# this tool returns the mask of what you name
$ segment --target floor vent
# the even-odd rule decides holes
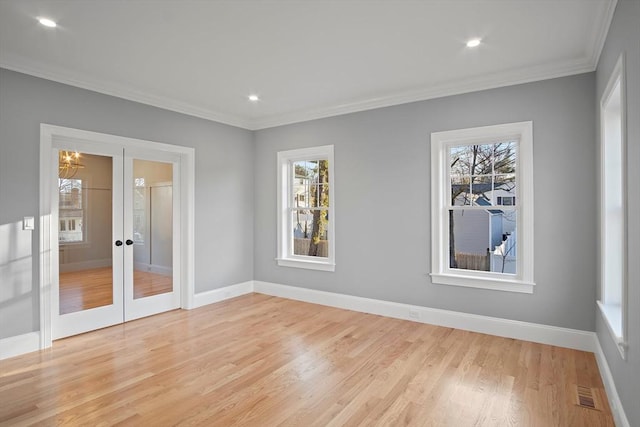
[[[588,387],[580,386],[576,386],[577,400],[577,404],[582,407],[590,409],[599,410],[596,406],[596,402],[593,395],[592,389]]]

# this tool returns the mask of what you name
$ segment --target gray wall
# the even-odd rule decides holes
[[[640,216],[640,160],[640,2],[636,0],[618,0],[615,13],[604,48],[601,55],[596,74],[597,85],[595,103],[598,105],[612,71],[621,53],[626,54],[627,138],[627,163],[628,167],[627,180],[628,184],[627,199],[628,235],[628,343],[627,361],[623,361],[615,347],[599,310],[596,319],[596,331],[610,368],[626,414],[631,426],[640,426],[640,339],[640,224],[638,220]]]
[[[1,69],[0,77],[0,339],[39,330],[38,281],[38,230],[32,232],[19,230],[19,223],[24,216],[37,216],[39,192],[39,124],[45,123],[178,145],[194,147],[196,151],[195,226],[195,292],[200,292],[253,279],[253,177],[251,168],[254,155],[253,133],[249,131],[160,109]]]
[[[397,106],[257,131],[255,164],[254,267],[255,279],[306,288],[584,330],[594,330],[596,227],[596,201],[594,73],[580,75]],[[535,292],[531,295],[432,284],[427,274],[430,270],[430,132],[529,120],[534,122],[535,228]],[[276,266],[276,153],[281,150],[335,144],[336,268],[334,273]]]

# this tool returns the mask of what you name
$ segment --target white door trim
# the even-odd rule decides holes
[[[181,308],[192,308],[194,300],[194,238],[195,152],[193,148],[124,137],[76,129],[41,123],[40,128],[40,175],[39,226],[40,253],[39,260],[40,273],[39,277],[40,287],[40,349],[49,348],[52,344],[52,333],[51,288],[54,273],[52,252],[55,248],[51,206],[54,171],[55,164],[51,162],[54,138],[59,137],[84,141],[94,141],[121,145],[127,148],[150,149],[159,150],[178,154],[181,160],[180,175],[180,205],[182,209],[180,228],[182,239],[180,258],[181,290]]]

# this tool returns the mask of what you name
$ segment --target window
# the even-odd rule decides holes
[[[333,170],[333,145],[279,152],[277,157],[278,167],[278,265],[282,266],[331,271],[335,270],[335,253],[334,230],[335,219],[333,198],[335,185]]]
[[[497,205],[508,206],[514,206],[515,204],[515,196],[497,196]]]
[[[533,239],[532,122],[517,123],[441,132],[431,133],[432,161],[432,265],[431,275],[433,283],[527,293],[533,293]]]
[[[82,179],[75,179],[59,178],[59,225],[58,234],[60,243],[76,243],[84,241],[84,235],[82,226],[84,215],[84,209]]]
[[[600,210],[600,229],[601,237],[600,241],[601,275],[600,280],[601,288],[599,306],[609,330],[623,358],[625,357],[627,343],[626,334],[627,289],[626,280],[627,249],[626,232],[626,170],[625,166],[626,152],[626,115],[624,65],[624,58],[621,56],[616,65],[601,99],[600,108],[601,143]]]

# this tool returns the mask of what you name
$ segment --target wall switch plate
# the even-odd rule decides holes
[[[23,230],[34,230],[35,228],[35,224],[34,217],[24,217],[23,222]]]

